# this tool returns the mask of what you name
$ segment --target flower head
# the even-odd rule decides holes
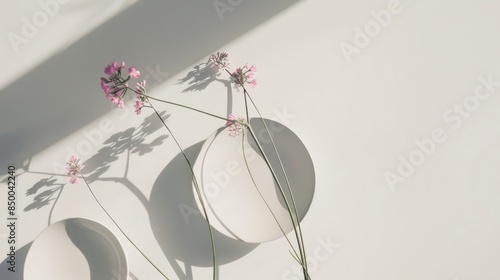
[[[256,72],[256,67],[253,65],[249,67],[246,63],[244,67],[238,68],[231,74],[233,82],[234,82],[236,86],[241,86],[242,88],[245,84],[245,83],[249,84],[251,88],[255,88],[256,84],[256,79],[252,79],[254,75],[254,72]]]
[[[70,183],[73,184],[77,182],[77,177],[75,177],[79,174],[80,170],[79,159],[77,159],[73,156],[72,155],[68,161],[67,160],[67,165],[68,175],[71,175]]]
[[[106,94],[108,94],[110,91],[110,89],[107,83],[109,82],[104,78],[101,78],[101,84],[100,82],[101,87]]]
[[[112,63],[105,67],[104,72],[106,74],[111,77],[112,76],[114,76],[116,71],[117,71],[118,67],[117,68],[117,63],[116,61]]]
[[[141,100],[137,100],[135,103],[134,108],[136,109],[135,112],[138,116],[139,115],[141,114],[141,110],[144,104],[143,103]]]
[[[130,89],[128,85],[128,80],[131,78],[140,78],[140,71],[133,67],[128,68],[129,77],[122,77],[122,70],[125,69],[125,63],[122,61],[120,65],[115,61],[105,67],[104,72],[109,77],[100,77],[100,85],[105,94],[105,97],[120,108],[125,108],[124,99],[126,92]],[[142,83],[137,83],[136,92],[145,93],[145,81],[141,82]],[[142,98],[141,101],[145,101]]]
[[[230,136],[234,137],[242,132],[243,132],[245,120],[243,117],[237,117],[236,115],[232,114],[231,113],[228,117],[228,121],[226,122],[225,126],[228,127],[229,133]]]
[[[230,61],[229,63],[228,54],[225,52],[217,52],[217,54],[212,54],[209,58],[208,63],[210,63],[216,66],[218,69],[219,70],[229,69]]]
[[[104,73],[108,75],[110,79],[117,78],[115,77],[120,76],[121,70],[124,69],[125,65],[124,61],[123,63],[122,61],[120,66],[117,65],[119,64],[115,61],[105,67],[104,72]]]
[[[145,89],[146,84],[146,80],[141,81],[143,82],[137,82],[136,85],[135,89],[136,93],[142,93],[140,94],[146,93],[146,87]]]
[[[138,79],[139,77],[140,79],[140,71],[136,70],[136,68],[132,67],[129,68],[129,73],[130,77]]]

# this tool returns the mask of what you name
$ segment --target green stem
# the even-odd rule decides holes
[[[169,278],[151,261],[135,244],[125,233],[118,224],[106,210],[97,198],[91,188],[89,184],[84,175],[80,172],[79,173],[85,182],[91,194],[100,207],[106,214],[111,220],[114,224],[119,230],[126,238],[149,263],[166,279],[169,280]]]
[[[172,137],[177,146],[180,150],[189,167],[190,171],[193,176],[193,181],[204,214],[206,218],[209,230],[209,234],[210,234],[214,268],[213,269],[213,280],[217,280],[217,266],[215,246],[214,238],[212,228],[209,217],[207,213],[206,209],[200,189],[192,166],[187,156],[174,135],[161,116],[151,103],[149,100],[150,97],[144,95],[147,99],[147,101],[151,106],[155,113],[163,124]]]
[[[267,208],[273,217],[285,238],[292,249],[294,254],[295,254],[294,258],[296,259],[297,253],[291,242],[287,236],[287,235],[281,225],[273,211],[258,188],[253,175],[250,169],[247,159],[244,144],[245,134],[243,131],[242,140],[242,150],[244,162],[253,184],[259,195],[265,204]]]
[[[291,210],[290,205],[282,187],[274,170],[272,167],[270,162],[258,140],[253,130],[250,126],[247,126],[249,130],[250,134],[255,142],[267,165],[272,174],[274,180],[277,184],[281,195],[283,198],[293,226],[295,235],[299,246],[299,250],[301,254],[305,279],[309,279],[307,277],[308,273],[307,272],[307,267],[304,263],[303,255],[304,255],[302,246],[301,245],[302,243],[299,235],[296,229],[298,221],[298,216],[296,221],[294,217]]]
[[[291,187],[287,174],[284,167],[280,156],[278,152],[274,141],[269,129],[255,103],[246,90],[243,86],[245,96],[247,96],[253,105],[259,116],[268,134],[272,144],[275,153],[278,159],[280,166],[285,178],[288,190],[290,194],[295,214],[297,218],[297,227],[299,232],[300,238],[300,244],[302,248],[304,265],[307,271],[307,260],[305,251],[305,247],[303,241],[303,236],[301,228],[300,221],[298,221],[299,217],[295,200]]]
[[[197,109],[184,105],[168,101],[160,99],[147,95],[143,93],[140,93],[134,90],[133,91],[136,93],[149,99],[151,99],[160,102],[165,103],[176,106],[188,109],[207,115],[220,119],[227,121],[228,121],[228,119],[224,117],[218,116],[214,114],[210,113]],[[130,89],[132,90],[133,89],[129,88]]]
[[[277,156],[283,173],[286,180],[288,190],[291,196],[294,211],[297,221],[296,220],[298,232],[295,228],[295,220],[294,220],[291,212],[290,213],[294,227],[294,230],[296,234],[300,252],[301,252],[301,258],[303,262],[304,274],[305,279],[310,279],[310,278],[307,272],[307,261],[305,251],[305,247],[303,241],[303,237],[296,205],[295,201],[286,172],[283,165],[272,136],[266,124],[263,119],[262,115],[258,109],[256,105],[248,93],[244,85],[241,85],[244,91],[245,108],[247,116],[247,120],[249,121],[247,101],[247,97],[249,98],[263,123],[270,138],[275,152]],[[286,202],[287,200],[282,190],[279,182],[276,177],[275,179],[279,187],[285,201]],[[274,176],[274,171],[269,163],[267,163]],[[226,69],[225,71],[231,76],[233,75]],[[251,131],[252,135],[257,143],[258,143],[253,134],[253,131]],[[288,210],[291,211],[288,204],[287,206]],[[261,149],[260,144],[258,144],[260,149]],[[261,151],[265,158],[263,151]]]

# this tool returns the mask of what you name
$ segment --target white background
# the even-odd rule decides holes
[[[186,104],[222,115],[226,114],[227,98],[225,87],[219,83],[211,83],[206,90],[181,93],[188,86],[177,82],[197,65],[205,61],[211,53],[222,50],[230,53],[233,67],[253,62],[257,67],[258,87],[251,93],[265,117],[271,118],[289,114],[285,124],[299,136],[308,149],[315,165],[316,183],[313,202],[302,223],[313,279],[374,280],[500,280],[500,219],[500,181],[499,84],[487,88],[481,80],[500,81],[500,40],[498,34],[500,1],[390,1],[260,0],[220,1],[232,9],[218,14],[212,0],[67,1],[43,22],[43,7],[37,2],[3,0],[0,4],[0,169],[6,174],[8,164],[18,167],[18,256],[21,263],[35,237],[51,223],[69,217],[81,216],[99,220],[115,232],[126,250],[132,279],[161,279],[160,275],[131,247],[101,212],[83,184],[69,185],[54,167],[65,162],[69,152],[90,141],[86,135],[102,126],[107,127],[82,157],[86,161],[97,155],[107,139],[124,131],[140,131],[141,124],[152,120],[147,112],[137,117],[132,111],[116,109],[104,98],[99,86],[99,78],[105,65],[114,60],[123,60],[141,70],[154,96]],[[171,279],[209,279],[211,273],[210,260],[176,251],[170,255],[159,249],[147,211],[157,177],[178,152],[170,138],[145,154],[131,152],[129,160],[124,151],[108,158],[97,156],[87,170],[90,175],[101,166],[109,167],[99,178],[93,185],[102,201],[134,240]],[[220,279],[298,279],[285,240],[281,239],[260,244],[221,248]],[[222,124],[179,109],[158,104],[169,115],[168,120],[182,146],[189,147],[203,140]],[[423,154],[416,143],[431,138],[435,130],[441,131],[443,142],[437,143],[428,156]],[[398,173],[398,167],[412,155],[424,155],[411,175]],[[22,280],[22,272],[10,273],[5,262],[1,263],[0,279]],[[33,23],[37,16],[40,24],[27,38],[23,33],[24,18]],[[144,143],[160,139],[165,133],[159,126],[152,128]],[[6,228],[1,227],[1,255],[7,254]],[[382,25],[374,20],[382,9],[391,15]],[[386,178],[388,172],[400,177],[392,187]],[[2,181],[1,200],[6,209],[6,192]],[[12,43],[12,36],[24,36],[24,43]],[[42,179],[52,180],[53,185],[39,185]],[[242,101],[234,91],[234,105]],[[458,106],[465,107],[463,115],[455,111]],[[186,242],[181,236],[168,242]],[[135,193],[126,188],[127,184],[137,187]],[[335,246],[321,247],[329,239]],[[6,222],[6,210],[2,210],[0,217]],[[347,45],[355,52],[348,54],[344,51]],[[170,74],[153,74],[156,69]],[[63,190],[54,205],[61,184]]]

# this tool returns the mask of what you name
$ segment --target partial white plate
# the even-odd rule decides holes
[[[201,191],[212,226],[221,233],[234,239],[250,243],[261,243],[277,239],[292,231],[293,227],[286,205],[269,169],[259,151],[255,142],[248,133],[234,137],[229,136],[227,128],[215,133],[206,140],[193,167],[195,173],[199,181]],[[306,147],[297,135],[284,125],[269,119],[264,120],[273,138],[287,174],[297,208],[297,212],[300,221],[304,218],[312,202],[315,189],[315,174],[313,162]],[[293,207],[292,199],[287,189],[287,184],[266,128],[260,118],[251,118],[250,123],[283,188],[290,206]],[[198,207],[202,209],[199,199],[195,196]],[[253,177],[254,182],[250,176],[249,169]],[[282,232],[277,223],[281,224]]]
[[[126,280],[128,272],[125,254],[120,244],[111,231],[101,224],[85,218],[71,218],[54,223],[44,230],[34,241],[28,252],[24,268],[24,280]]]

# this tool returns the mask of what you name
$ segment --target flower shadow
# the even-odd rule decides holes
[[[227,99],[227,104],[226,115],[231,114],[233,109],[233,95],[232,97],[233,90],[230,79],[223,79],[219,78],[221,75],[221,71],[212,63],[201,63],[194,66],[192,70],[188,72],[186,76],[182,78],[177,81],[176,85],[186,84],[189,86],[182,90],[181,93],[192,92],[200,92],[206,89],[211,83],[216,82],[222,83],[226,87]]]
[[[224,83],[226,81],[217,78],[221,75],[218,70],[217,67],[210,63],[201,63],[194,66],[192,70],[188,72],[186,76],[178,80],[177,84],[183,84],[187,83],[189,86],[185,89],[181,92],[189,92],[200,91],[205,90],[210,83],[217,81]]]
[[[147,143],[146,140],[147,136],[153,133],[162,127],[161,123],[156,121],[156,114],[151,114],[150,116],[146,117],[140,126],[116,133],[108,138],[104,143],[104,147],[100,149],[97,153],[83,163],[81,172],[86,175],[86,177],[89,183],[95,182],[103,174],[109,169],[112,163],[118,160],[120,155],[126,153],[127,155],[127,167],[125,171],[124,178],[127,177],[129,163],[131,154],[143,155],[152,152],[155,147],[163,144],[164,140],[169,137],[166,135],[162,135]],[[167,119],[170,115],[163,111],[159,113],[163,119]]]
[[[61,190],[61,188],[66,184],[57,183],[57,179],[52,179],[53,175],[52,177],[41,179],[25,192],[27,196],[35,195],[33,199],[33,202],[24,208],[24,212],[26,212],[35,209],[39,209],[45,206],[49,205],[52,200],[57,200],[57,198],[53,198],[54,194]],[[37,192],[42,189],[44,189],[39,193]]]
[[[33,199],[33,202],[24,208],[24,213],[35,209],[39,209],[46,206],[50,205],[52,200],[53,201],[51,209],[48,216],[48,225],[51,225],[51,220],[52,214],[56,204],[60,197],[63,189],[66,184],[57,182],[58,179],[53,179],[52,180],[53,176],[47,178],[41,179],[30,188],[26,192],[26,196],[29,196],[37,194]],[[38,191],[44,189],[42,192],[38,193]],[[55,198],[52,197],[57,193]]]

